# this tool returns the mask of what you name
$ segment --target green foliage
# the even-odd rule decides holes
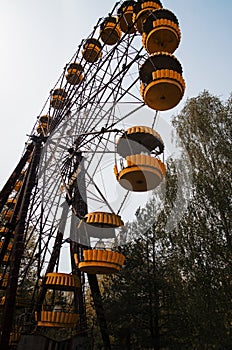
[[[224,103],[218,98],[205,91],[197,97],[188,100],[182,111],[174,120],[174,124],[188,155],[189,163],[184,155],[177,168],[177,162],[169,159],[166,180],[166,195],[163,208],[159,211],[160,203],[156,193],[152,202],[148,203],[146,207],[137,211],[137,220],[129,227],[130,235],[134,237],[133,241],[122,248],[126,256],[126,263],[120,274],[107,278],[104,290],[104,301],[114,349],[185,349],[192,350],[213,349],[224,350],[232,348],[232,333],[231,248],[232,241],[231,228],[231,159],[230,152],[232,136],[231,124],[232,108],[232,97]],[[182,200],[190,197],[187,209],[182,214],[181,220],[172,212],[174,207],[180,208]],[[188,185],[186,176],[181,183],[178,177],[191,166],[192,182]],[[152,218],[153,225],[143,235],[141,228]],[[172,230],[167,229],[167,223],[172,224]]]

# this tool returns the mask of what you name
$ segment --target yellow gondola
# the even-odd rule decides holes
[[[163,153],[164,149],[164,144],[162,139],[158,132],[149,127],[145,126],[134,126],[127,129],[119,139],[117,143],[117,153],[124,157],[124,158],[130,155],[137,154],[144,152],[148,152],[155,151],[156,155]]]
[[[52,310],[50,310],[51,306],[43,305],[43,309],[39,312],[35,312],[35,320],[37,321],[37,325],[41,327],[52,327],[67,328],[71,328],[76,325],[79,318],[79,314],[77,312],[64,310],[62,306],[55,305]],[[80,287],[80,281],[77,276],[64,273],[55,273],[54,272],[46,274],[45,286],[47,290],[53,290],[56,294],[56,291],[72,292],[74,297],[74,291]]]
[[[185,88],[185,82],[182,76],[182,69],[181,65],[177,59],[172,55],[168,53],[162,52],[151,55],[140,68],[140,77],[141,81],[140,92],[142,97],[144,101],[150,108],[161,111],[170,109],[174,107],[179,103],[182,98],[184,94]]]
[[[47,135],[49,126],[48,127],[48,123],[39,123],[37,127],[37,132],[40,134],[45,133],[43,134]]]
[[[14,213],[14,208],[16,204],[17,200],[14,198],[9,198],[6,203],[7,210],[6,208],[2,213],[4,217],[5,220],[10,220]]]
[[[4,236],[8,231],[8,229],[4,227],[1,227],[0,230],[0,235]]]
[[[94,238],[99,238],[104,239],[115,238],[115,228],[119,227],[124,225],[123,221],[122,221],[120,216],[112,213],[104,212],[92,212],[87,214],[86,214],[84,218],[80,222],[78,227],[80,235],[83,237]]]
[[[92,212],[87,214],[86,214],[84,218],[84,221],[88,224],[96,226],[109,227],[116,227],[123,226],[124,224],[120,216],[113,213],[103,212]]]
[[[68,66],[67,71],[66,77],[67,81],[70,85],[77,85],[83,80],[83,76],[82,71],[83,73],[83,67],[79,64],[81,63],[73,62]]]
[[[166,9],[159,9],[152,12],[147,18],[143,24],[143,28],[142,41],[144,47],[149,54],[162,51],[172,53],[176,50],[180,42],[181,34],[178,21],[175,15],[170,11]]]
[[[6,204],[9,209],[14,209],[15,206],[17,201],[16,198],[10,198],[8,199]]]
[[[7,249],[9,252],[12,248],[12,244],[9,244],[7,248]],[[3,242],[0,242],[0,250],[2,248],[3,244]]]
[[[3,262],[5,263],[8,262],[9,258],[10,252],[12,249],[12,244],[8,244],[6,252],[3,258]],[[3,242],[0,242],[0,252],[2,247],[3,246]]]
[[[116,17],[108,16],[110,17],[106,17],[100,26],[100,37],[104,44],[105,43],[107,45],[114,45],[120,40],[122,33]]]
[[[160,1],[158,0],[151,0],[149,1],[145,0],[141,0],[137,2],[137,3],[134,7],[134,20],[136,27],[140,34],[142,34],[143,30],[143,24],[146,19],[152,11],[162,8],[162,5]]]
[[[39,117],[39,122],[44,123],[49,123],[51,119],[51,117],[50,116],[46,114],[47,115],[43,115]]]
[[[79,269],[84,272],[92,274],[109,274],[114,273],[120,270],[124,262],[125,258],[122,254],[111,250],[105,249],[104,243],[102,239],[115,238],[115,229],[124,225],[123,221],[122,221],[120,216],[113,213],[103,212],[92,212],[85,215],[79,226],[81,228],[84,224],[84,227],[88,236],[94,238],[100,238],[96,245],[94,249],[84,250],[84,260],[79,262],[78,258],[78,254],[74,254],[75,261]]]
[[[136,2],[132,0],[128,0],[124,2],[123,3],[119,8],[117,13],[118,15],[118,22],[121,30],[126,33],[131,34],[135,33],[136,32],[136,28],[133,21],[134,10],[133,9],[136,3]]]
[[[15,185],[14,188],[14,189],[17,193],[21,188],[23,182],[19,180],[18,180]]]
[[[91,274],[111,274],[120,271],[123,265],[125,260],[125,256],[124,255],[114,251],[109,250],[91,249],[87,249],[89,250],[84,250],[84,260],[80,262],[78,262],[76,254],[75,256],[77,265],[78,264],[78,268],[82,271]]]
[[[138,192],[143,192],[155,189],[161,182],[163,178],[164,173],[163,169],[160,164],[161,161],[156,158],[151,157],[150,155],[136,154],[137,155],[126,156],[126,165],[119,172],[115,165],[114,171],[117,179],[120,185],[127,190]]]
[[[22,186],[25,173],[25,171],[22,171],[16,183],[15,184],[14,189],[17,193],[21,188]]]
[[[66,99],[67,94],[65,90],[61,88],[58,88],[53,91],[51,99],[51,106],[55,109],[62,109],[64,106]]]
[[[79,318],[79,314],[67,312],[57,311],[51,311],[43,310],[39,313],[35,312],[35,320],[37,321],[37,325],[39,326],[46,327],[52,327],[67,328],[71,328],[76,325],[77,322]]]
[[[12,217],[14,213],[14,211],[10,209],[9,210],[5,210],[3,211],[3,215],[5,220],[10,220]]]
[[[1,296],[0,299],[0,306],[4,306],[5,302],[5,298],[6,300],[5,296]]]
[[[4,274],[0,273],[0,283],[1,281],[0,285],[0,289],[6,289],[9,277],[9,276],[8,274]]]
[[[51,120],[50,116],[48,115],[44,115],[39,117],[39,122],[37,127],[37,131],[39,134],[43,134],[47,135],[49,131],[49,127]]]
[[[65,273],[56,273],[52,272],[54,273],[47,273],[46,276],[46,281],[45,283],[47,288],[52,289],[54,289],[66,291],[71,291],[75,289],[76,288],[80,287],[80,281],[76,275],[72,275]]]
[[[95,62],[102,57],[102,46],[99,40],[92,38],[86,40],[83,46],[82,54],[84,59],[88,62],[90,63],[94,63]]]

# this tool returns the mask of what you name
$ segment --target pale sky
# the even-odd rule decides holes
[[[115,3],[113,0],[84,1],[70,0],[0,0],[0,62],[1,84],[0,88],[1,104],[0,171],[0,187],[1,189],[21,157],[25,142],[46,100],[66,64],[75,52],[82,39],[86,38],[100,17],[105,17],[112,9]],[[232,34],[232,0],[223,0],[219,2],[215,0],[162,0],[163,7],[172,10],[179,20],[182,36],[180,47],[176,50],[175,55],[182,64],[187,87],[183,101],[176,108],[161,114],[168,118],[180,110],[186,98],[195,96],[204,89],[208,90],[224,99],[228,98],[231,91]]]

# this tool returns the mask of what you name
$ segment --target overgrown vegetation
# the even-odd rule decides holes
[[[186,349],[216,349],[221,350],[232,349],[232,302],[231,275],[232,259],[231,204],[231,157],[230,153],[232,137],[232,97],[225,102],[205,91],[197,97],[189,99],[182,111],[174,120],[174,125],[188,154],[191,165],[192,181],[181,188],[178,182],[181,166],[177,169],[175,161],[169,160],[166,181],[166,195],[163,209],[155,217],[157,194],[154,201],[137,210],[137,220],[130,229],[134,237],[133,241],[122,248],[126,256],[126,263],[121,273],[106,279],[104,290],[104,304],[114,349],[153,349],[157,350]],[[181,220],[172,217],[173,207],[178,205],[176,191],[182,191],[181,198],[188,196],[191,189],[191,198]],[[153,215],[154,224],[144,233],[139,228]],[[167,222],[173,221],[173,229],[167,228]],[[182,168],[190,166],[183,158]]]

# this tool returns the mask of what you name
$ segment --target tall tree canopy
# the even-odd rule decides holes
[[[135,240],[123,248],[127,258],[125,266],[120,274],[106,279],[104,291],[104,296],[107,316],[115,349],[200,349],[216,349],[221,350],[232,349],[232,295],[231,284],[232,268],[231,195],[231,157],[230,153],[232,138],[232,97],[225,102],[205,91],[196,97],[189,99],[181,112],[173,122],[177,132],[187,152],[190,163],[185,161],[186,157],[182,159],[181,166],[177,167],[175,161],[169,159],[166,180],[166,195],[162,210],[158,211],[160,205],[159,194],[154,195],[154,199],[145,208],[137,210],[137,219],[129,229]],[[181,192],[182,198],[189,196],[190,189],[191,195],[188,205],[180,220],[175,217],[173,207],[178,205],[177,191]],[[185,178],[185,185],[181,189],[179,178],[190,166],[192,176],[192,182]],[[153,223],[145,234],[141,229],[151,216]],[[174,223],[170,230],[170,222]]]

